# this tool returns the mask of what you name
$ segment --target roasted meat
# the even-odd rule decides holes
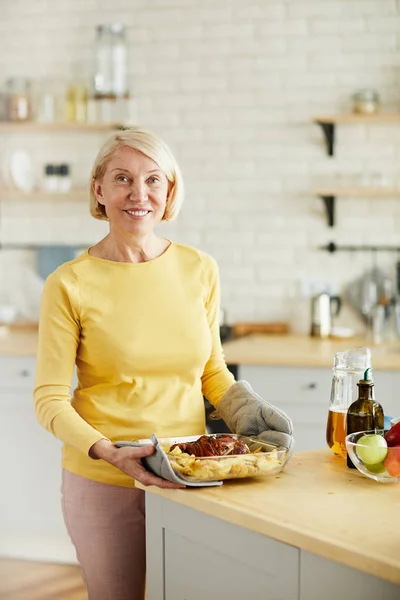
[[[171,446],[170,451],[177,447],[179,447],[182,452],[199,457],[222,456],[228,455],[247,454],[250,452],[246,444],[230,435],[226,434],[227,435],[215,436],[208,436],[204,435],[194,442],[190,442],[178,443]]]

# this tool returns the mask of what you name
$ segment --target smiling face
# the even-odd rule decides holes
[[[117,150],[108,163],[103,177],[94,181],[93,188],[98,202],[104,206],[110,223],[110,228],[128,234],[145,235],[152,232],[154,228],[162,219],[165,211],[169,187],[166,175],[155,162],[144,154],[130,147],[124,146]]]

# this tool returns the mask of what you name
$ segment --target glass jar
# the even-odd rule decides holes
[[[31,83],[29,79],[21,77],[16,78],[11,78],[7,80],[5,85],[7,102],[7,118],[11,121],[26,121],[31,119]]]
[[[361,89],[356,92],[352,97],[353,101],[353,112],[359,114],[374,114],[378,112],[380,104],[380,99],[379,95],[377,91],[372,89]]]
[[[125,28],[122,24],[114,23],[115,24],[101,25],[97,27],[94,51],[93,93],[96,98],[106,98],[111,99],[123,97],[128,97],[127,56],[128,52],[125,36]]]
[[[357,385],[360,379],[362,379],[366,369],[371,367],[371,352],[369,348],[364,347],[337,353],[334,356],[333,378],[332,381],[330,403],[328,414],[326,433],[326,440],[328,445],[335,454],[346,458],[347,454],[345,443],[345,439],[347,432],[346,420],[348,407],[358,398],[358,390]]]

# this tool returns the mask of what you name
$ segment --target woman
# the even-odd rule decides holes
[[[149,437],[153,432],[162,437],[201,434],[205,432],[204,394],[234,431],[253,434],[291,446],[291,420],[257,396],[245,382],[235,382],[224,361],[219,336],[219,284],[216,264],[208,255],[191,247],[170,242],[155,233],[155,228],[162,220],[171,221],[178,214],[183,198],[182,178],[172,153],[161,139],[143,130],[131,129],[113,134],[99,152],[92,171],[89,209],[95,218],[109,220],[109,235],[71,262],[63,264],[50,275],[45,284],[40,317],[35,406],[39,422],[63,442],[63,469],[62,500],[65,523],[77,553],[90,600],[142,600],[144,596],[145,564],[144,493],[135,488],[135,481],[167,488],[182,487],[159,478],[145,470],[139,459],[154,452],[154,448],[114,447],[115,441]],[[70,388],[74,365],[77,369],[78,385],[71,398]]]

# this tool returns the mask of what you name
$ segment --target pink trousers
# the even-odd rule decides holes
[[[76,550],[77,558],[81,566],[82,576],[88,591],[89,600],[143,600],[145,595],[145,514],[144,491],[99,483],[63,470],[62,483],[62,508],[67,531]]]

